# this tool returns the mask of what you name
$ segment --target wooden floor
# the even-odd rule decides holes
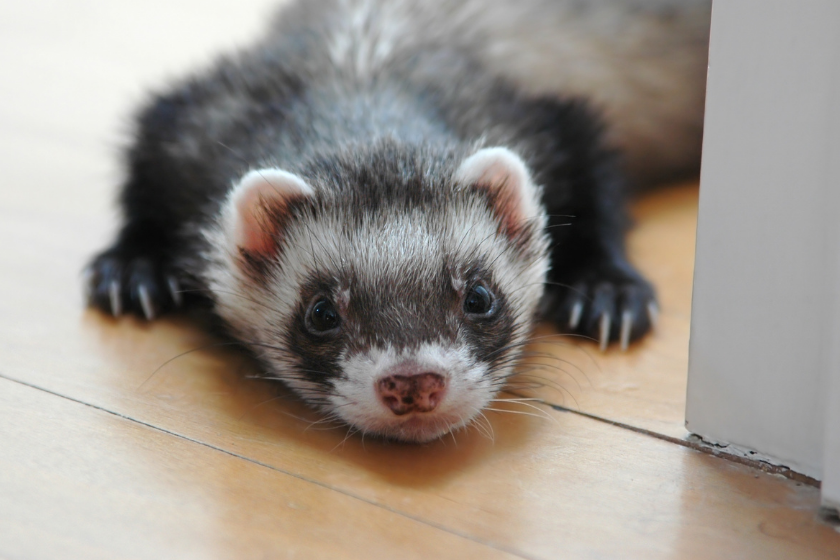
[[[116,222],[111,202],[119,174],[116,154],[127,113],[146,88],[254,34],[269,2],[65,2],[38,0],[0,4],[0,174],[0,548],[1,558],[576,558],[840,558],[840,534],[818,517],[818,489],[685,447],[683,420],[697,185],[676,186],[640,202],[636,208],[639,224],[630,241],[634,258],[658,286],[663,310],[658,332],[625,354],[559,339],[546,327],[538,347],[552,355],[515,388],[542,400],[536,409],[504,402],[472,431],[423,446],[390,444],[347,436],[346,428],[321,429],[312,413],[272,385],[246,379],[253,367],[246,357],[226,350],[185,319],[170,318],[149,326],[128,318],[117,321],[83,308],[79,272],[89,255],[107,242]]]

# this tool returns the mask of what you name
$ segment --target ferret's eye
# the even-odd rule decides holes
[[[471,315],[488,315],[493,309],[493,298],[490,292],[484,286],[479,284],[472,287],[465,297],[464,304],[464,312]]]
[[[340,317],[333,303],[329,299],[323,298],[319,298],[312,306],[309,311],[307,323],[311,330],[317,333],[324,333],[336,329],[340,323]]]

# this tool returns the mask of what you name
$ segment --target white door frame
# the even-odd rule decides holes
[[[822,481],[825,504],[840,505],[840,289],[840,88],[840,0],[725,0],[714,3],[712,18],[706,116],[692,316],[686,420],[687,428],[707,440],[742,447]]]

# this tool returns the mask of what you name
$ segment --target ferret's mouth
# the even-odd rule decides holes
[[[421,443],[431,441],[441,437],[452,431],[460,428],[466,423],[464,419],[445,414],[416,412],[399,419],[372,427],[359,426],[367,433],[378,434],[386,438],[406,442]]]

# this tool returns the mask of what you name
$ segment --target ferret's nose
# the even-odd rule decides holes
[[[446,382],[443,376],[430,372],[408,375],[397,374],[388,376],[379,380],[376,385],[376,390],[380,399],[394,414],[399,416],[412,412],[429,412],[435,409],[442,400],[446,390]]]

